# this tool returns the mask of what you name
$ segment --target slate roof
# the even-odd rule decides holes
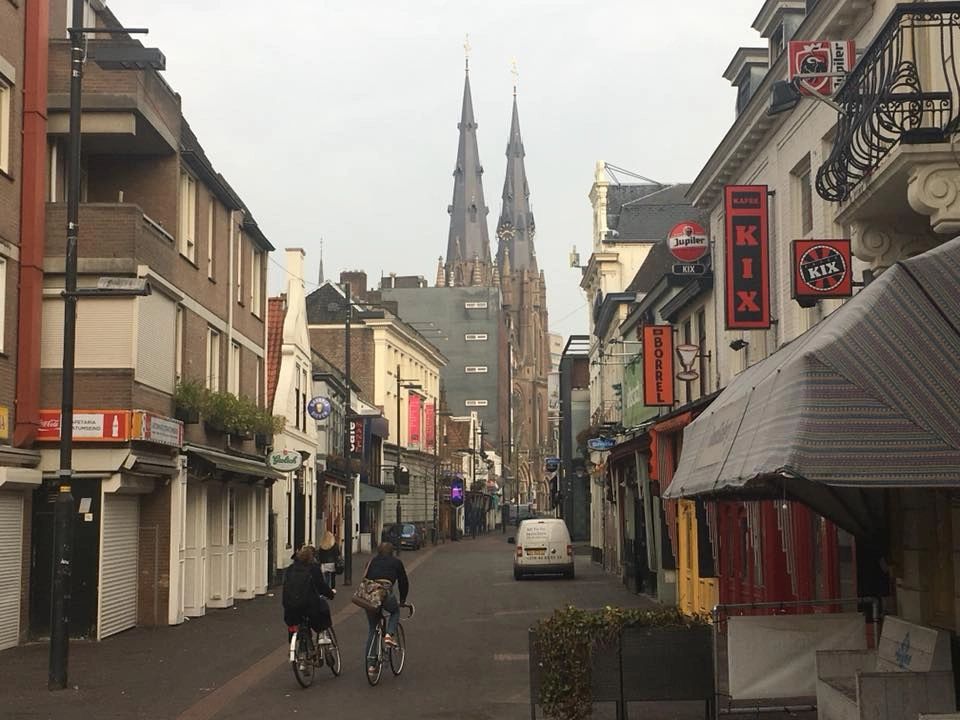
[[[657,243],[652,249],[627,288],[628,292],[649,293],[661,278],[672,270],[672,265],[677,261],[669,251],[665,240]]]
[[[614,242],[646,241],[647,242],[658,241],[664,238],[673,226],[685,220],[693,220],[708,228],[708,214],[704,211],[694,208],[686,197],[691,184],[676,184],[661,187],[624,203],[620,206],[616,225],[609,226],[618,231],[619,237],[609,239]]]
[[[267,318],[266,373],[266,400],[267,406],[272,408],[279,375],[283,337],[283,328],[286,312],[286,296],[268,298]]]

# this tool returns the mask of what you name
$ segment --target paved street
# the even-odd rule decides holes
[[[341,678],[322,673],[310,690],[297,686],[286,660],[278,593],[173,628],[130,631],[100,643],[75,643],[71,649],[71,691],[51,695],[45,689],[46,645],[32,645],[0,653],[0,714],[4,719],[145,718],[188,720],[233,719],[318,715],[333,707],[338,720],[367,718],[379,708],[389,707],[397,718],[529,719],[526,629],[536,619],[567,603],[596,608],[606,604],[637,605],[650,602],[632,595],[583,556],[577,556],[577,580],[544,579],[515,583],[511,569],[511,547],[499,533],[402,555],[410,570],[412,596],[418,616],[407,624],[408,665],[399,679],[387,672],[377,688],[367,686],[360,657],[366,634],[365,618],[343,597],[335,603],[335,620],[345,659]],[[667,720],[702,717],[701,706],[672,707],[633,706],[630,717]],[[612,710],[598,709],[595,718],[612,717]]]

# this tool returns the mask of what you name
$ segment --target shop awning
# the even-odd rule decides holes
[[[360,483],[360,502],[380,502],[384,500],[386,496],[386,494],[384,490],[378,487],[371,486],[365,483]]]
[[[282,479],[286,476],[266,466],[262,461],[191,446],[186,446],[188,459],[200,463],[212,471],[229,475],[244,476],[249,481],[264,480],[271,482]]]
[[[922,255],[897,264],[807,333],[740,374],[685,431],[680,464],[665,497],[754,493],[798,498],[849,528],[861,526],[876,509],[863,491],[883,487],[960,487],[960,382],[956,381],[960,343],[960,237]]]

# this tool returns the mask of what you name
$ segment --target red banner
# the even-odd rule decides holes
[[[433,402],[425,403],[424,410],[424,433],[425,445],[424,450],[427,452],[435,452],[436,432],[436,407]]]
[[[421,441],[421,410],[422,400],[420,396],[412,392],[408,394],[408,428],[407,447],[419,448]]]
[[[765,329],[770,327],[767,186],[725,186],[726,235],[725,240],[725,285],[726,329]]]
[[[674,400],[673,371],[674,367],[673,330],[671,325],[648,325],[643,327],[643,346],[642,351],[644,371],[644,406],[673,406]]]

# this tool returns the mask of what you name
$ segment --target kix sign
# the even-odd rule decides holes
[[[726,235],[725,240],[725,316],[727,329],[765,329],[770,327],[767,186],[725,186]]]
[[[673,331],[671,325],[647,325],[643,329],[644,402],[645,406],[672,406],[674,402],[674,371]]]

